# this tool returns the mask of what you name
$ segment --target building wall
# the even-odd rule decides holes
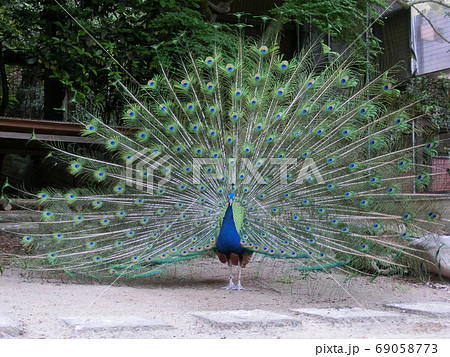
[[[450,75],[450,44],[444,41],[436,32],[425,18],[419,14],[412,14],[412,30],[414,46],[414,50],[416,58],[415,68],[418,74],[428,74],[436,72],[445,72]],[[426,15],[438,32],[446,39],[450,39],[450,18],[443,13],[428,12]]]
[[[377,56],[376,61],[382,71],[388,70],[397,65],[396,76],[399,79],[404,79],[409,77],[411,73],[410,56],[411,56],[410,41],[410,11],[401,8],[388,14],[387,18],[383,19],[383,25],[378,24],[374,24],[373,29],[374,35],[380,39],[383,52]]]
[[[450,192],[450,159],[447,157],[433,157],[432,162],[432,191],[439,192]]]

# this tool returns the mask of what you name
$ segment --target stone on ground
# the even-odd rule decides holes
[[[425,263],[429,271],[433,273],[441,276],[446,278],[450,278],[450,236],[436,235],[430,235],[419,239],[415,240],[413,246],[422,250],[423,252],[422,254],[425,259]]]
[[[352,321],[372,319],[373,318],[377,320],[377,321],[383,319],[403,318],[401,314],[385,311],[376,310],[364,309],[356,307],[354,308],[344,308],[340,309],[328,308],[306,308],[292,309],[290,310],[298,313],[322,318],[327,319],[334,321],[346,321],[350,320]]]
[[[255,309],[257,310],[240,310],[218,311],[209,311],[197,312],[191,313],[200,320],[216,327],[227,327],[246,328],[254,326],[262,327],[271,326],[293,326],[302,325],[300,320],[289,316],[267,311]]]
[[[125,317],[99,317],[79,318],[69,317],[60,319],[76,331],[81,331],[90,330],[94,331],[109,330],[123,330],[138,329],[143,330],[143,329],[166,328],[170,327],[168,325],[152,319],[130,316]]]
[[[23,325],[19,322],[12,318],[8,313],[0,312],[0,338],[3,337],[12,337],[23,334],[24,332]]]
[[[429,302],[425,303],[405,303],[389,304],[385,306],[403,310],[407,312],[423,314],[424,315],[430,315],[434,317],[450,317],[450,302]]]

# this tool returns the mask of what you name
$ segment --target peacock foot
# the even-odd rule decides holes
[[[239,290],[237,291],[244,290],[246,289],[241,285],[241,281],[239,279],[237,285],[234,286],[233,290]]]
[[[221,288],[224,289],[229,290],[233,290],[237,289],[237,287],[233,282],[231,278],[230,277],[229,284],[226,286]],[[239,283],[238,285],[240,285]]]

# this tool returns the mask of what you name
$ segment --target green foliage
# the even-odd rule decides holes
[[[36,22],[36,16],[41,9],[42,11],[42,6],[34,1],[10,0],[4,0],[0,6],[0,41],[2,41],[4,48],[29,48],[36,44],[39,32],[41,28],[39,22]]]
[[[186,49],[176,43],[181,36],[195,55],[200,49],[209,48],[214,41],[227,41],[223,36],[215,38],[213,29],[198,10],[200,0],[186,0],[182,1],[166,0],[92,0],[87,7],[85,1],[77,0],[62,3],[64,10],[52,0],[38,1],[7,0],[0,8],[0,39],[4,47],[16,53],[20,49],[35,56],[53,77],[59,79],[70,91],[74,101],[90,103],[101,108],[106,117],[121,117],[114,112],[121,112],[123,105],[119,92],[113,89],[117,80],[128,81],[130,72],[138,82],[143,83],[152,77],[161,58],[165,58],[169,64]],[[154,46],[158,44],[158,57]]]
[[[437,125],[443,127],[450,127],[450,79],[443,77],[444,78],[435,79],[424,76],[418,76],[416,77],[412,77],[408,82],[404,96],[404,100],[411,102],[419,101],[415,106],[416,113],[426,113],[433,121]]]
[[[206,0],[92,0],[88,2],[81,0],[62,1],[63,9],[54,0],[5,0],[0,7],[0,39],[5,47],[15,52],[19,48],[33,55],[53,78],[57,78],[68,88],[74,101],[90,103],[101,108],[107,122],[111,122],[109,118],[119,118],[123,105],[123,99],[114,87],[118,80],[128,81],[130,72],[139,83],[145,83],[153,76],[162,61],[170,71],[179,65],[178,58],[189,50],[194,57],[208,49],[211,53],[214,44],[231,51],[237,44],[234,38],[214,29],[208,22],[205,12]],[[365,30],[367,23],[367,14],[376,18],[375,6],[386,7],[386,0],[318,0],[285,0],[270,13],[282,22],[293,21],[302,25],[310,24],[316,29],[330,35],[337,40],[350,43]],[[379,48],[375,37],[370,36],[369,46],[371,51]],[[363,44],[366,40],[364,35],[360,40]]]
[[[368,18],[377,18],[379,14],[376,12],[376,7],[386,8],[388,2],[384,0],[319,0],[315,1],[305,0],[285,0],[281,5],[272,10],[272,15],[276,16],[283,22],[292,21],[302,25],[310,24],[313,28],[331,36],[347,44],[352,42],[362,33],[366,30],[368,22]]]
[[[53,16],[62,20],[54,23],[55,27],[50,33],[44,33],[40,40],[41,49],[39,54],[47,68],[53,71],[53,75],[73,91],[74,101],[87,101],[101,107],[107,118],[113,116],[115,112],[120,112],[123,106],[121,97],[114,89],[114,83],[118,80],[128,81],[130,72],[138,82],[144,83],[152,76],[158,62],[154,46],[164,41],[169,42],[178,38],[183,31],[185,36],[195,38],[197,42],[208,41],[212,38],[211,33],[206,31],[207,25],[200,13],[192,8],[197,8],[197,0],[175,1],[154,0],[150,1],[92,1],[89,7],[83,6],[82,0],[64,4],[67,14],[59,6],[49,5],[47,9]],[[161,46],[161,55],[172,58],[180,53],[173,50],[173,46]]]

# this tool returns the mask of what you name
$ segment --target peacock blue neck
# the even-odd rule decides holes
[[[241,238],[236,227],[233,216],[233,211],[232,204],[230,204],[227,209],[224,216],[222,223],[221,229],[217,241],[217,248],[219,252],[226,254],[232,253],[241,254],[243,253],[243,249],[240,242]]]

